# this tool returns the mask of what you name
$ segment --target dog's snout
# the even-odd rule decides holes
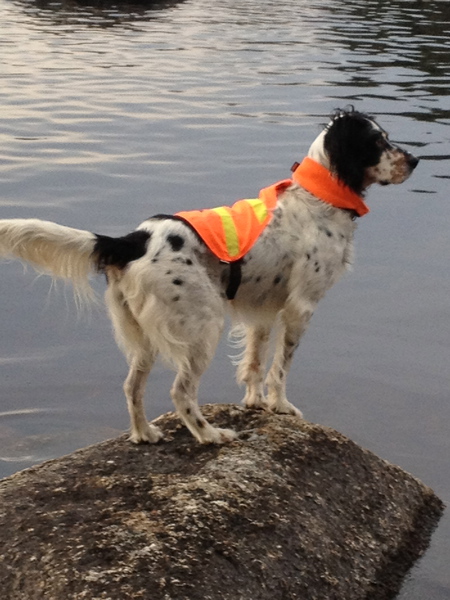
[[[411,154],[407,152],[406,154],[406,158],[409,166],[411,169],[411,170],[415,169],[418,164],[420,159]]]
[[[410,171],[414,170],[417,166],[419,162],[420,159],[415,156],[406,150],[397,145],[392,145],[395,149],[403,154],[406,163],[410,170]]]

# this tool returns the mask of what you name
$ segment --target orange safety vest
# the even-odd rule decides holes
[[[175,216],[187,222],[199,235],[207,246],[220,260],[231,263],[239,260],[250,250],[266,226],[270,221],[280,195],[295,182],[302,186],[316,197],[337,207],[355,211],[359,217],[370,211],[361,198],[331,174],[324,166],[309,158],[305,158],[300,165],[296,163],[293,168],[293,179],[286,179],[260,190],[258,198],[239,200],[230,207],[225,206],[209,209],[177,212]]]
[[[355,212],[357,216],[362,216],[368,213],[369,209],[363,200],[363,198],[354,192],[347,186],[339,181],[327,168],[307,156],[301,163],[295,163],[292,168],[294,181],[318,198],[338,208],[343,209],[351,210]]]

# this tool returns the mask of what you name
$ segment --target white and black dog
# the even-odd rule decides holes
[[[200,443],[224,443],[237,437],[233,430],[215,428],[205,420],[198,407],[197,397],[200,378],[211,360],[223,328],[226,311],[230,308],[233,321],[240,329],[245,345],[238,369],[238,381],[246,386],[244,405],[302,417],[302,413],[287,400],[285,391],[286,377],[295,351],[319,300],[344,271],[351,260],[356,211],[348,208],[338,208],[318,197],[294,181],[279,197],[268,224],[252,248],[239,263],[238,272],[215,257],[186,221],[161,214],[145,221],[131,234],[116,239],[35,219],[0,220],[0,256],[15,256],[54,276],[71,280],[77,292],[89,292],[88,278],[91,272],[105,272],[108,283],[106,299],[118,343],[127,357],[130,367],[124,386],[131,422],[131,441],[156,443],[162,435],[157,427],[146,420],[143,403],[146,380],[158,353],[166,358],[177,371],[171,395],[179,416]],[[406,180],[418,163],[418,158],[390,143],[387,134],[373,119],[350,108],[335,112],[329,124],[311,145],[308,157],[323,167],[339,186],[360,198],[372,183],[397,184]],[[277,334],[273,362],[265,378],[265,369],[270,331],[276,323]]]

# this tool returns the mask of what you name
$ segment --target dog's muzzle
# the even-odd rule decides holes
[[[418,164],[420,159],[408,152],[405,152],[405,156],[407,164],[411,171],[412,171],[416,168]]]
[[[416,155],[415,157],[413,154],[410,154],[408,153],[407,159],[409,167],[410,167],[411,171],[412,171],[416,168],[419,163],[420,158],[419,160]]]
[[[418,164],[420,159],[416,157],[412,154],[396,145],[392,144],[392,147],[403,154],[405,161],[406,165],[408,168],[411,173],[414,169],[415,169]]]

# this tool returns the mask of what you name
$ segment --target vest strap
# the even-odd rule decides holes
[[[235,298],[236,294],[241,283],[242,275],[242,269],[241,267],[242,263],[242,259],[237,260],[229,263],[229,279],[227,288],[225,294],[226,292],[227,299],[232,300]]]

